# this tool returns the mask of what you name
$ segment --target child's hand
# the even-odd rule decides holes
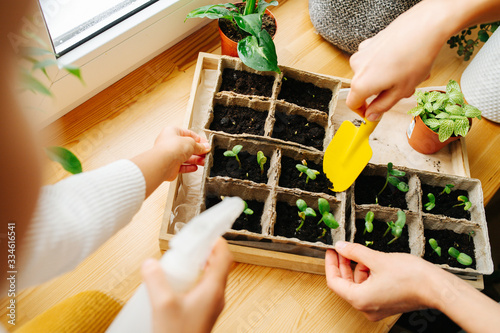
[[[150,195],[162,182],[174,180],[179,173],[184,173],[196,171],[198,166],[204,164],[205,158],[205,154],[211,149],[207,141],[190,130],[173,127],[167,127],[160,133],[155,142],[153,148],[131,159],[140,169],[146,181],[146,197]]]
[[[215,246],[209,259],[202,279],[193,289],[185,294],[177,294],[173,292],[158,261],[151,259],[145,262],[142,269],[143,278],[146,285],[152,306],[153,332],[157,333],[164,332],[210,332],[224,306],[224,294],[227,278],[232,262],[232,256],[224,239],[219,239]]]
[[[165,175],[164,180],[171,181],[175,179],[179,173],[187,173],[196,171],[198,166],[203,166],[205,161],[205,154],[210,151],[210,147],[205,139],[190,130],[173,127],[166,127],[159,135],[155,142],[153,150],[158,152],[160,158],[165,159]]]

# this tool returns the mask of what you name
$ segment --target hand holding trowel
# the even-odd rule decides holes
[[[380,121],[368,121],[364,116],[365,108],[354,111],[363,117],[363,122],[358,129],[351,121],[344,121],[335,134],[332,140],[325,151],[323,163],[323,171],[333,184],[333,191],[340,192],[347,190],[353,183],[368,163],[373,154],[372,150],[369,144],[369,137]]]

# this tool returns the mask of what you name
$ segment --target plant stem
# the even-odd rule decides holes
[[[239,169],[243,168],[242,167],[240,160],[236,154],[235,157],[239,165]]]
[[[377,197],[377,201],[378,201],[378,197],[385,189],[388,183],[388,176],[387,174],[385,183],[384,185],[380,192],[378,193],[376,197]]]
[[[302,219],[302,220],[299,226],[296,228],[296,232],[300,230],[302,227],[305,221],[305,219]]]
[[[399,238],[400,237],[394,237],[392,240],[387,243],[387,245],[389,245]]]

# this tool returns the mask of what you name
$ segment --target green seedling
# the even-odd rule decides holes
[[[445,185],[445,186],[443,190],[440,194],[440,195],[445,194],[443,193],[449,194],[451,193],[451,189],[455,186],[452,184],[449,184]]]
[[[467,266],[471,265],[473,260],[472,259],[469,255],[466,254],[461,252],[453,247],[450,247],[448,251],[449,255],[456,259],[461,264],[465,266]]]
[[[402,232],[406,222],[406,217],[405,213],[401,210],[397,210],[397,218],[396,222],[391,221],[387,223],[388,227],[386,231],[383,236],[384,238],[391,229],[391,233],[394,237],[392,240],[387,243],[388,245],[392,243],[399,238],[402,234]]]
[[[247,215],[253,215],[254,211],[248,207],[248,205],[246,201],[244,201],[244,208],[243,213]]]
[[[365,232],[371,233],[373,230],[373,226],[374,214],[372,211],[368,211],[365,217],[365,228],[363,234],[367,233]]]
[[[327,226],[332,229],[335,229],[339,227],[339,225],[334,216],[330,212],[330,206],[328,201],[322,198],[318,198],[318,209],[322,217],[321,218],[318,223],[318,225],[322,222]]]
[[[324,228],[323,227],[322,235],[316,238],[319,239],[324,238],[324,237],[326,234],[327,230]]]
[[[439,255],[437,256],[441,256],[441,247],[439,247],[437,242],[434,238],[430,238],[428,242],[433,250],[435,252]]]
[[[257,163],[259,164],[261,171],[261,176],[264,172],[264,166],[267,161],[267,158],[262,151],[258,151],[257,156]]]
[[[308,183],[309,179],[315,180],[317,175],[321,173],[320,172],[316,170],[308,168],[307,166],[307,162],[304,160],[303,159],[302,164],[297,164],[296,167],[299,172],[300,172],[299,177],[301,177],[303,173],[305,173],[307,177],[306,180],[306,184]]]
[[[296,202],[296,205],[298,209],[299,210],[298,215],[301,219],[301,223],[300,224],[296,229],[296,231],[299,231],[302,227],[305,221],[306,216],[309,216],[316,217],[316,212],[311,208],[307,206],[306,202],[302,199],[298,199]]]
[[[424,205],[424,206],[428,212],[429,211],[432,210],[435,206],[435,197],[432,193],[428,193],[427,196],[429,200],[429,202],[425,204]]]
[[[472,206],[472,204],[466,196],[461,195],[460,197],[459,195],[457,199],[462,203],[459,203],[453,206],[454,207],[460,206],[464,206],[464,210],[468,211]]]
[[[378,204],[378,197],[386,188],[388,183],[392,184],[394,186],[399,190],[402,192],[408,192],[409,188],[408,184],[403,181],[402,181],[397,177],[403,177],[406,173],[403,171],[393,169],[393,163],[389,162],[387,166],[386,182],[385,183],[383,187],[377,195],[376,201]]]
[[[374,242],[372,241],[365,241],[365,246],[370,247],[368,246],[373,245]]]
[[[238,153],[242,150],[243,146],[241,145],[235,145],[232,149],[224,152],[224,156],[229,157],[235,157],[236,161],[238,162],[239,168],[240,169],[242,168],[240,160],[238,156]]]

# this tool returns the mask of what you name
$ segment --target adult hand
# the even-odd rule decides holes
[[[362,312],[369,320],[376,321],[395,314],[430,307],[434,307],[432,293],[428,287],[435,278],[439,278],[442,273],[446,273],[439,268],[413,255],[398,253],[384,253],[372,250],[359,244],[344,242],[336,242],[335,251],[327,250],[325,261],[326,276],[328,287],[358,310]],[[351,269],[351,260],[358,262],[355,269]]]
[[[452,13],[448,5],[442,1],[423,1],[401,15],[386,28],[376,35],[360,44],[359,51],[351,57],[350,64],[354,74],[351,85],[351,89],[346,101],[347,106],[353,110],[358,110],[366,116],[368,120],[373,121],[378,120],[383,113],[387,111],[401,99],[412,95],[417,85],[428,77],[434,60],[442,46],[453,32],[453,25],[447,22],[448,13]],[[368,105],[366,100],[373,96],[377,96]]]
[[[196,171],[198,166],[203,166],[205,161],[205,154],[211,149],[206,140],[190,130],[173,127],[165,127],[157,138],[154,145],[153,150],[157,152],[159,157],[165,161],[164,166],[165,175],[163,180],[170,181],[175,179],[179,173],[186,173]]]
[[[179,333],[186,332],[192,333],[203,332],[210,332],[224,306],[224,292],[227,278],[232,262],[232,256],[225,241],[221,237],[216,244],[209,259],[202,279],[192,290],[184,294],[177,294],[172,290],[158,261],[153,259],[147,259],[142,268],[143,279],[146,285],[152,307],[153,329],[154,333],[167,332],[175,332]]]

